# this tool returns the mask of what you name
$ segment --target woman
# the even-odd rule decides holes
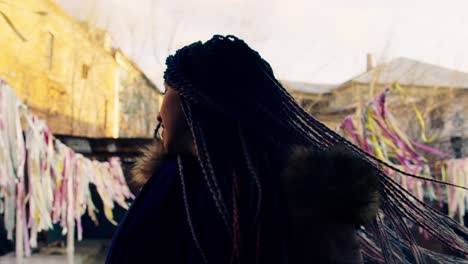
[[[197,42],[181,49],[167,59],[167,69],[164,76],[166,92],[158,119],[163,129],[163,142],[150,147],[135,167],[136,181],[144,185],[116,232],[106,263],[363,263],[355,228],[374,220],[378,207],[378,193],[386,190],[388,183],[381,179],[387,177],[358,150],[302,110],[276,79],[269,64],[241,40],[233,36],[215,36],[205,43]],[[378,259],[392,249],[392,245],[379,247],[372,244],[376,238],[369,231],[363,243],[374,250],[368,256]],[[383,224],[373,221],[376,231],[385,230]],[[414,205],[412,200],[403,203]]]

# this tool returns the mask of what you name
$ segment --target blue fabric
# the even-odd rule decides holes
[[[181,263],[194,264],[203,263],[200,253],[193,240],[187,220],[187,215],[185,209],[180,178],[177,166],[177,160],[173,158],[168,160],[147,182],[122,220],[114,236],[107,258],[106,263]],[[188,200],[195,231],[202,247],[207,256],[209,263],[227,263],[231,251],[230,238],[223,225],[222,220],[217,211],[208,189],[204,183],[202,175],[197,163],[194,161],[187,164],[184,169]]]

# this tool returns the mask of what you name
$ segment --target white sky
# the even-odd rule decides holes
[[[384,62],[399,56],[403,56],[468,72],[468,1],[463,0],[276,0],[89,0],[56,0],[66,11],[77,18],[95,21],[98,26],[108,29],[113,37],[114,45],[124,50],[158,86],[162,84],[161,78],[164,68],[165,57],[183,45],[199,40],[207,40],[214,34],[234,34],[243,39],[269,61],[279,79],[320,83],[340,83],[364,71],[366,67],[366,53],[373,53],[378,62]]]

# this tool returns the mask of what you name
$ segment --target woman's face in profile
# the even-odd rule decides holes
[[[166,92],[161,107],[160,112],[157,118],[160,123],[161,123],[163,144],[167,152],[172,154],[195,153],[193,140],[182,109],[181,106],[181,99],[177,92],[165,83]]]

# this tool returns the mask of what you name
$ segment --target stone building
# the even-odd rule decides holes
[[[111,38],[107,32],[87,23],[78,22],[71,18],[52,0],[7,0],[0,2],[0,45],[2,49],[0,59],[0,78],[8,83],[32,112],[44,119],[55,134],[90,137],[150,137],[159,107],[159,91],[136,65],[120,51],[113,48]]]
[[[387,63],[375,66],[369,65],[367,71],[339,85],[325,87],[318,85],[308,85],[314,88],[308,91],[306,96],[302,95],[302,91],[291,85],[292,92],[308,111],[331,128],[336,129],[341,123],[345,117],[351,114],[360,113],[362,108],[373,97],[382,92],[385,88],[396,82],[403,88],[404,92],[395,91],[388,98],[388,107],[399,123],[400,127],[416,140],[421,138],[421,128],[414,111],[413,104],[421,113],[427,126],[426,131],[428,135],[436,135],[436,140],[431,145],[456,156],[468,156],[468,73],[458,71],[406,58],[397,58]],[[310,98],[317,107],[310,107],[302,98]]]

